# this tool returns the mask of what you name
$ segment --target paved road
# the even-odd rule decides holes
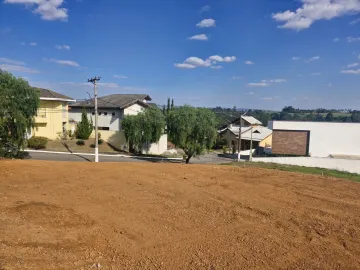
[[[86,155],[80,155],[60,154],[37,152],[29,152],[30,159],[39,160],[65,161],[82,162],[94,162],[94,156]],[[140,158],[133,158],[114,156],[100,156],[99,159],[100,162],[167,162],[180,163],[183,161],[173,160],[150,159]],[[230,158],[222,157],[215,154],[206,154],[198,158],[196,157],[191,159],[189,163],[196,164],[213,164],[228,163],[233,160]]]

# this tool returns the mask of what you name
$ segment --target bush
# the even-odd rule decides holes
[[[48,141],[48,139],[44,137],[31,137],[28,141],[27,143],[28,147],[34,149],[38,150],[41,149],[45,149]]]
[[[222,151],[223,149],[223,154],[228,154],[230,149],[228,148],[230,147],[224,146],[223,145]]]
[[[83,140],[77,140],[76,143],[77,145],[81,146],[85,145],[85,141]]]
[[[90,146],[91,148],[95,148],[95,144],[91,144]]]
[[[100,139],[99,138],[98,143],[99,145],[103,144],[104,140]]]
[[[75,132],[71,131],[73,130],[68,130],[67,133],[68,136],[72,141],[75,137]]]

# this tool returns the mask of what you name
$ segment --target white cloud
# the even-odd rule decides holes
[[[251,61],[246,61],[245,64],[248,65],[253,65],[256,64]]]
[[[262,82],[269,83],[283,83],[288,81],[285,79],[271,79],[269,80],[262,80]]]
[[[4,63],[14,65],[21,65],[19,66],[23,65],[21,66],[25,65],[25,62],[23,62],[19,61],[6,58],[0,58],[0,63]]]
[[[69,60],[64,60],[50,59],[46,59],[45,57],[44,61],[46,61],[56,63],[60,65],[69,66],[75,67],[79,67],[80,66],[77,62]]]
[[[357,42],[360,41],[360,37],[347,37],[347,42],[349,43],[353,42]]]
[[[303,4],[301,8],[298,8],[295,12],[288,10],[284,12],[280,12],[272,15],[274,20],[284,23],[278,28],[286,28],[300,30],[308,28],[317,20],[330,20],[334,18],[342,16],[356,13],[360,12],[360,0],[300,0]]]
[[[114,78],[122,79],[126,79],[129,77],[122,75],[113,75]]]
[[[347,68],[351,68],[356,67],[360,64],[357,63],[351,63],[353,64],[349,64],[348,63]]]
[[[200,13],[211,11],[210,10],[211,7],[208,5],[203,6],[200,10]]]
[[[27,44],[24,42],[19,43],[23,46]]]
[[[320,76],[322,74],[319,72],[315,72],[310,75],[314,76]]]
[[[70,50],[70,46],[66,45],[55,45],[54,47],[59,50],[64,50],[62,49],[66,50]]]
[[[273,100],[273,98],[271,97],[263,97],[259,99],[266,100]]]
[[[173,65],[178,68],[193,69],[197,67],[194,65],[183,63],[177,63]]]
[[[331,87],[332,87],[332,83],[330,83],[326,86]]]
[[[217,62],[228,62],[226,63],[232,62],[236,60],[236,57],[234,56],[230,56],[222,57],[218,55],[213,55],[208,58],[208,60],[211,60]]]
[[[350,22],[349,24],[351,25],[358,24],[356,23],[360,22],[360,18],[359,18],[357,19],[356,19]]]
[[[270,84],[266,82],[262,82],[258,83],[248,83],[247,86],[250,87],[266,87],[270,86]]]
[[[28,68],[23,66],[17,65],[0,64],[0,69],[2,69],[11,72],[16,72],[31,73],[35,74],[40,72],[37,70]]]
[[[216,65],[218,66],[212,66],[209,68],[216,69],[221,69],[224,67],[220,65]]]
[[[233,76],[232,79],[235,80],[242,79],[245,77],[241,76]]]
[[[197,40],[206,41],[208,40],[208,36],[205,34],[198,34],[200,35],[195,35],[188,38],[190,40]]]
[[[335,38],[334,37],[333,42],[337,42],[341,40],[339,38]]]
[[[249,92],[245,94],[249,95],[254,95],[256,93],[252,92]]]
[[[203,20],[196,25],[196,26],[200,28],[215,27],[216,25],[216,23],[214,19],[205,19]]]
[[[301,57],[292,57],[292,60],[296,61],[301,59],[299,58]]]
[[[35,46],[39,45],[35,42],[32,42],[28,44],[31,46]]]
[[[214,65],[218,62],[228,63],[232,62],[236,60],[236,56],[230,56],[222,57],[218,55],[213,55],[215,56],[211,56],[205,60],[202,59],[197,57],[190,57],[186,59],[183,63],[175,63],[174,66],[180,68],[184,68],[193,69],[197,67],[209,67],[215,69],[219,69],[223,67],[223,66],[218,65]]]
[[[316,60],[319,60],[321,58],[319,56],[315,56],[310,58],[304,61],[307,63],[308,63],[312,62]]]
[[[45,20],[61,20],[66,21],[68,17],[67,10],[67,9],[60,7],[64,4],[64,0],[4,0],[5,5],[6,4],[21,4],[32,7],[34,6],[36,7],[31,10],[35,13],[40,14],[42,19]]]
[[[360,69],[356,70],[342,70],[341,73],[346,74],[353,74],[360,75]]]

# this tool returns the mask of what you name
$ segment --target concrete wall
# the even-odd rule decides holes
[[[106,131],[103,130],[99,131],[101,135],[101,139],[102,139],[110,144],[120,150],[127,151],[129,151],[128,144],[126,140],[125,135],[123,131]],[[142,151],[143,154],[153,154],[157,155],[162,154],[167,151],[167,136],[165,133],[160,139],[158,143],[150,144],[149,146],[145,145]],[[90,137],[95,139],[95,132],[93,131]]]
[[[154,143],[149,145],[144,145],[144,149],[142,151],[143,154],[162,154],[167,151],[167,134],[163,134],[160,139],[158,143]]]
[[[309,151],[310,156],[317,157],[327,157],[330,155],[360,155],[360,146],[359,142],[360,134],[360,123],[353,123],[309,122],[283,121],[269,121],[269,128],[275,130],[310,130]]]
[[[336,170],[343,171],[360,174],[360,160],[350,160],[342,159],[326,158],[304,157],[269,157],[267,158],[253,158],[253,162],[261,162],[274,163],[292,165],[302,166],[309,167],[316,167]]]
[[[119,109],[100,109],[98,110],[100,114],[99,116],[98,114],[98,126],[101,127],[108,127],[110,131],[117,131],[121,130],[121,120],[123,117],[123,111]],[[69,118],[74,120],[77,123],[81,121],[82,108],[72,108],[69,112]],[[95,116],[92,114],[94,110],[92,109],[87,109],[87,113],[88,119],[92,119],[92,120],[95,125]]]
[[[37,115],[35,118],[35,127],[32,131],[32,136],[42,136],[54,140],[58,138],[58,133],[63,133],[63,125],[66,130],[69,128],[68,123],[68,107],[67,102],[60,101],[56,101],[40,100],[40,103]]]

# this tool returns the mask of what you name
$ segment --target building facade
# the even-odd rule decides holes
[[[275,154],[293,155],[304,156],[321,157],[338,156],[360,156],[360,146],[358,142],[360,137],[360,123],[345,123],[323,122],[308,122],[286,121],[269,121],[268,127],[273,130],[272,145],[272,153]]]
[[[57,139],[61,136],[63,132],[66,132],[69,128],[68,106],[69,102],[75,102],[75,100],[71,98],[55,92],[51,90],[36,88],[40,93],[40,103],[37,114],[35,118],[35,126],[32,132],[31,136],[41,136],[53,140]]]

